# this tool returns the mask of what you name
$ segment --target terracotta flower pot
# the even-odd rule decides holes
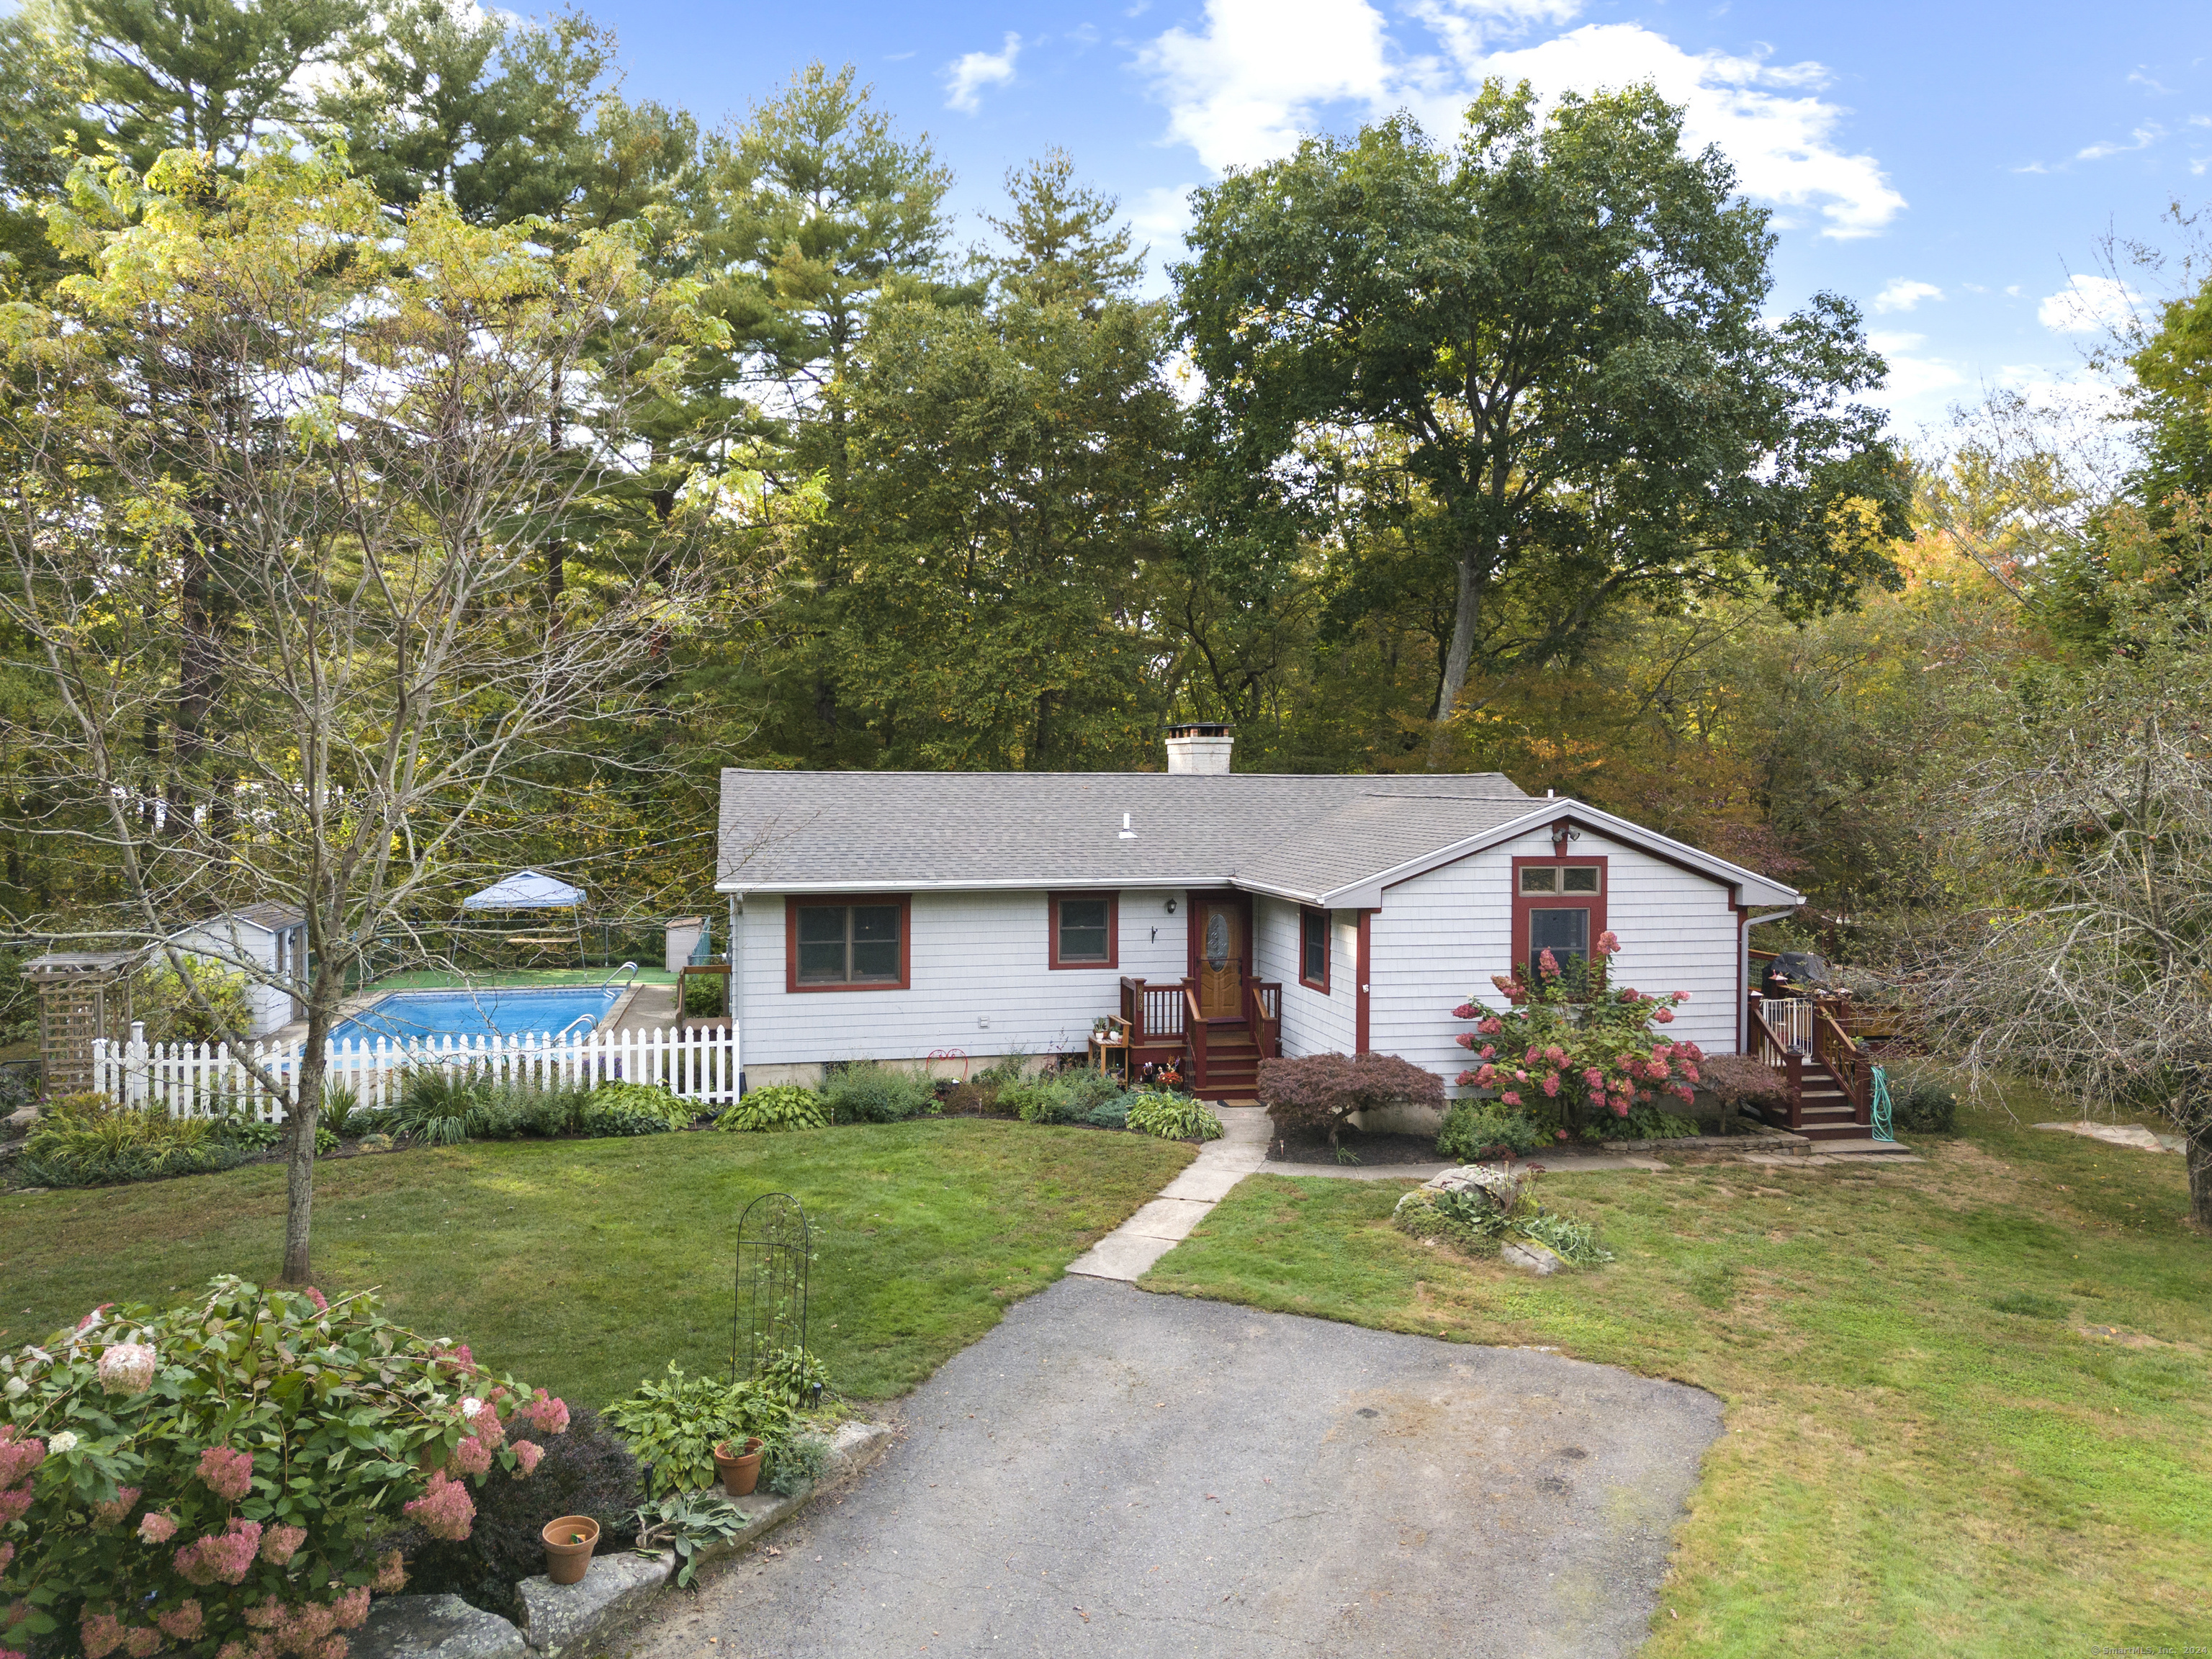
[[[755,1491],[763,1459],[763,1443],[758,1437],[746,1438],[743,1455],[732,1455],[727,1442],[719,1443],[714,1449],[714,1461],[726,1492],[732,1497],[749,1496]]]
[[[599,1523],[586,1516],[566,1516],[546,1523],[540,1534],[546,1551],[548,1578],[556,1585],[579,1583],[585,1576],[600,1532]]]

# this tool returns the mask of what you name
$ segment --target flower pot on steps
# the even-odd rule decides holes
[[[599,1522],[588,1516],[567,1515],[547,1523],[540,1532],[547,1559],[547,1577],[555,1584],[573,1584],[583,1579],[600,1532]]]
[[[747,1437],[742,1454],[732,1454],[727,1442],[717,1444],[714,1449],[714,1461],[726,1492],[731,1497],[742,1497],[752,1494],[756,1487],[763,1459],[763,1443],[758,1437]]]

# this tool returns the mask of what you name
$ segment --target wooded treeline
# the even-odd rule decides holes
[[[853,75],[817,65],[721,126],[625,93],[611,35],[580,13],[524,22],[433,1],[264,3],[52,0],[0,21],[0,243],[16,324],[86,280],[88,202],[177,148],[204,152],[211,198],[280,152],[325,154],[398,217],[442,198],[459,224],[558,252],[620,227],[651,284],[688,284],[683,365],[576,469],[556,520],[527,526],[529,601],[546,617],[628,604],[670,580],[678,502],[713,495],[714,533],[683,525],[686,600],[637,625],[638,694],[564,732],[488,806],[504,860],[569,871],[641,908],[695,900],[705,879],[719,765],[1078,769],[1155,766],[1164,720],[1232,720],[1240,769],[1315,771],[1490,768],[1610,807],[1807,886],[1829,918],[1954,904],[1959,896],[1936,844],[1955,782],[2131,650],[2145,596],[2193,593],[2196,494],[2205,485],[2208,299],[2192,295],[2130,342],[2151,442],[2124,474],[2096,474],[2002,398],[1911,453],[1861,399],[1886,373],[1844,296],[1773,315],[1765,215],[1738,197],[1725,159],[1682,149],[1677,114],[1646,88],[1534,108],[1525,91],[1489,87],[1455,134],[1385,121],[1204,189],[1170,294],[1150,298],[1127,225],[1060,153],[1015,169],[986,223],[955,222],[947,170]],[[204,844],[254,836],[255,811],[218,738],[259,718],[214,665],[258,625],[216,495],[174,479],[201,511],[161,566],[174,609],[146,646],[167,687],[110,737],[148,811]],[[48,665],[13,621],[0,729],[0,904],[16,929],[91,916],[121,890],[50,763],[60,714]]]

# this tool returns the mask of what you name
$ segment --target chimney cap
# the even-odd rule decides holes
[[[1219,721],[1180,721],[1168,723],[1164,729],[1170,738],[1194,736],[1223,737],[1232,735],[1230,723]]]

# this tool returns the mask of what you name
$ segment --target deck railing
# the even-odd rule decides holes
[[[1811,1052],[1813,1038],[1812,1000],[1802,998],[1761,998],[1753,1005],[1784,1048],[1802,1054]]]
[[[1161,1043],[1179,1046],[1183,1032],[1183,984],[1181,981],[1155,985],[1140,979],[1125,976],[1121,979],[1121,1016],[1130,1025],[1133,1045]]]
[[[1812,1054],[1835,1077],[1853,1105],[1855,1119],[1859,1124],[1871,1126],[1871,1069],[1865,1054],[1841,1025],[1829,1003],[1815,1003],[1812,1018]]]
[[[428,1069],[469,1072],[494,1083],[538,1086],[583,1086],[618,1079],[661,1085],[680,1098],[715,1105],[737,1099],[739,1067],[738,1032],[730,1028],[627,1030],[557,1038],[544,1035],[331,1042],[326,1044],[325,1089],[349,1089],[357,1105],[377,1110],[396,1104],[407,1074]],[[282,1121],[289,1095],[272,1094],[239,1057],[220,1043],[156,1044],[100,1040],[94,1044],[93,1088],[120,1103],[160,1108],[178,1117],[246,1115],[266,1121]],[[281,1080],[296,1076],[305,1054],[305,1043],[255,1044],[249,1054],[262,1071]]]
[[[1248,977],[1243,981],[1245,1018],[1261,1060],[1279,1057],[1282,988],[1279,983],[1261,981]]]
[[[1200,1012],[1195,987],[1186,981],[1180,989],[1183,1002],[1182,1017],[1186,1050],[1189,1062],[1185,1073],[1186,1079],[1194,1089],[1200,1087],[1206,1076],[1207,1024]]]
[[[1761,1061],[1784,1075],[1790,1128],[1795,1131],[1802,1126],[1804,1055],[1800,1050],[1789,1047],[1766,1021],[1765,1009],[1775,1005],[1753,1005],[1748,1012],[1753,1052]]]

